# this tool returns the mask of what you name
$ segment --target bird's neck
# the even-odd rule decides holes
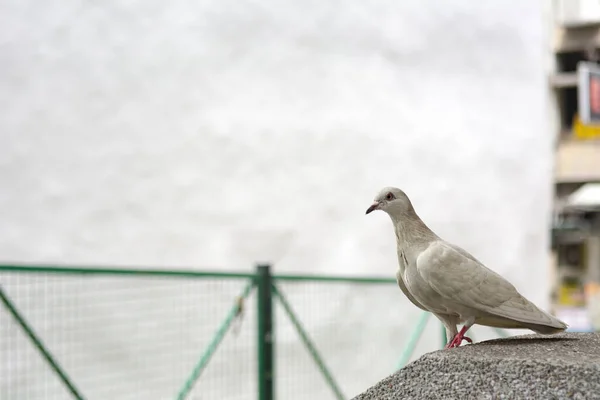
[[[396,218],[392,217],[392,220],[396,234],[398,247],[403,248],[412,244],[424,242],[427,242],[437,237],[416,214],[413,210],[410,215],[397,216]]]

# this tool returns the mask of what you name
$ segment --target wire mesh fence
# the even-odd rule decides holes
[[[404,300],[393,279],[275,276],[260,274],[231,274],[200,272],[80,269],[56,268],[52,269],[0,266],[0,289],[6,305],[0,313],[0,399],[179,399],[345,399],[353,397],[397,369],[399,358],[406,356],[406,362],[416,346],[416,354],[440,348],[439,329],[424,330],[419,344],[408,335],[421,314],[418,308],[400,304]],[[45,348],[57,363],[56,372],[42,352]],[[41,342],[38,347],[26,331],[27,325]],[[265,291],[261,276],[267,276],[268,299],[264,298]],[[270,304],[272,313],[264,310],[266,299]]]
[[[344,398],[350,398],[394,371],[394,367],[402,350],[403,337],[402,308],[392,306],[400,300],[394,284],[335,283],[319,281],[276,281],[276,284],[309,337]],[[276,354],[277,376],[277,399],[336,399],[335,392],[304,344],[301,337],[281,303],[277,301],[276,314],[277,350]],[[398,338],[395,348],[390,345],[395,334]],[[401,321],[395,325],[394,320]]]
[[[174,279],[170,277],[107,276],[8,274],[2,273],[0,279],[4,292],[13,302],[86,399],[173,399],[182,389],[231,307],[235,304],[248,280],[236,279]],[[2,361],[0,368],[0,399],[65,399],[71,396],[14,319],[6,312],[0,312],[0,350]],[[202,384],[193,385],[187,398],[209,398],[248,399],[248,393],[255,393],[255,308],[246,306],[246,317],[241,325],[234,325],[220,343],[210,360],[210,367],[202,370]]]

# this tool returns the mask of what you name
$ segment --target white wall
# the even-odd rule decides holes
[[[548,305],[546,280],[553,152],[546,83],[548,37],[542,16],[542,2],[398,1],[347,2],[285,1],[104,1],[99,4],[3,0],[0,21],[0,185],[0,258],[4,261],[250,270],[256,261],[273,261],[276,271],[392,276],[397,265],[391,224],[383,213],[364,216],[364,211],[382,185],[404,187],[424,220],[440,235],[466,248],[543,307]],[[174,373],[173,382],[181,381],[222,317],[236,288],[227,293],[191,290],[183,300],[177,285],[138,293],[137,304],[127,308],[121,300],[129,283],[90,284],[70,279],[56,295],[65,301],[53,309],[39,292],[13,289],[15,299],[30,294],[29,312],[45,306],[50,316],[39,314],[39,327],[52,343],[67,343],[61,354],[86,354],[66,362],[91,398],[101,398],[111,385],[111,398],[121,398],[142,375],[146,398],[172,397],[159,377]],[[371,294],[342,291],[304,296],[297,308],[328,354],[335,375],[345,375],[344,390],[352,396],[392,371],[417,312],[394,287]],[[133,328],[158,308],[156,324],[134,342],[151,348],[158,341],[180,341],[157,355],[183,350],[188,364],[148,358],[146,375],[116,359],[100,357],[109,348],[126,355]],[[203,339],[186,322],[193,318],[163,303],[172,301],[190,311],[192,300],[212,301],[222,295],[221,310],[197,323]],[[315,397],[329,395],[315,372],[297,390],[313,388]],[[86,329],[76,331],[75,308],[91,303]],[[287,327],[278,332],[285,351],[302,353]],[[114,313],[121,308],[132,312],[127,327],[116,331]],[[176,318],[178,333],[161,337],[161,318]],[[40,377],[0,379],[3,385],[42,384]],[[284,375],[291,386],[300,373],[287,358],[277,362],[291,369]],[[419,354],[437,347],[437,330],[420,346]],[[120,369],[132,374],[106,378],[103,390],[94,379]],[[247,367],[234,381],[253,382],[253,366]],[[213,392],[233,396],[241,390],[229,383]],[[21,353],[12,351],[2,365],[11,369]],[[234,356],[253,347],[250,330],[246,347],[230,348]],[[222,359],[222,370],[232,374],[231,359]],[[109,290],[111,295],[91,293],[95,288]],[[296,297],[302,290],[288,289]]]
[[[598,1],[594,0],[554,0],[552,1],[555,11],[555,20],[560,24],[582,24],[600,21],[600,5]]]

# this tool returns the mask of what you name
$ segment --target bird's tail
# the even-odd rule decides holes
[[[548,318],[548,322],[540,323],[523,322],[524,327],[533,331],[539,334],[543,334],[547,335],[556,334],[565,331],[569,326],[564,322],[550,314],[542,310],[538,309],[542,313]]]
[[[542,310],[520,295],[513,298],[492,310],[491,314],[496,318],[500,317],[506,320],[501,322],[508,327],[529,329],[540,334],[554,334],[562,332],[568,328],[567,324],[550,314]]]
[[[568,325],[561,321],[560,322],[565,326],[558,327],[546,325],[531,324],[523,323],[523,327],[531,330],[539,334],[550,335],[559,333],[565,331],[568,327]]]
[[[568,327],[568,325],[562,321],[556,318],[551,316],[553,320],[551,324],[543,324],[523,323],[524,327],[533,331],[539,334],[543,334],[548,335],[560,333],[565,331]]]

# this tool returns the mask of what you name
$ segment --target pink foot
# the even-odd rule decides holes
[[[459,333],[445,346],[445,349],[459,347],[463,340],[467,341],[467,342],[472,344],[473,342],[471,338],[464,336]]]
[[[470,343],[473,343],[472,339],[468,338],[469,337],[464,336],[470,327],[473,325],[474,319],[473,320],[469,320],[462,328],[445,347],[446,348],[454,348],[460,346],[460,345],[464,339],[465,340]]]

